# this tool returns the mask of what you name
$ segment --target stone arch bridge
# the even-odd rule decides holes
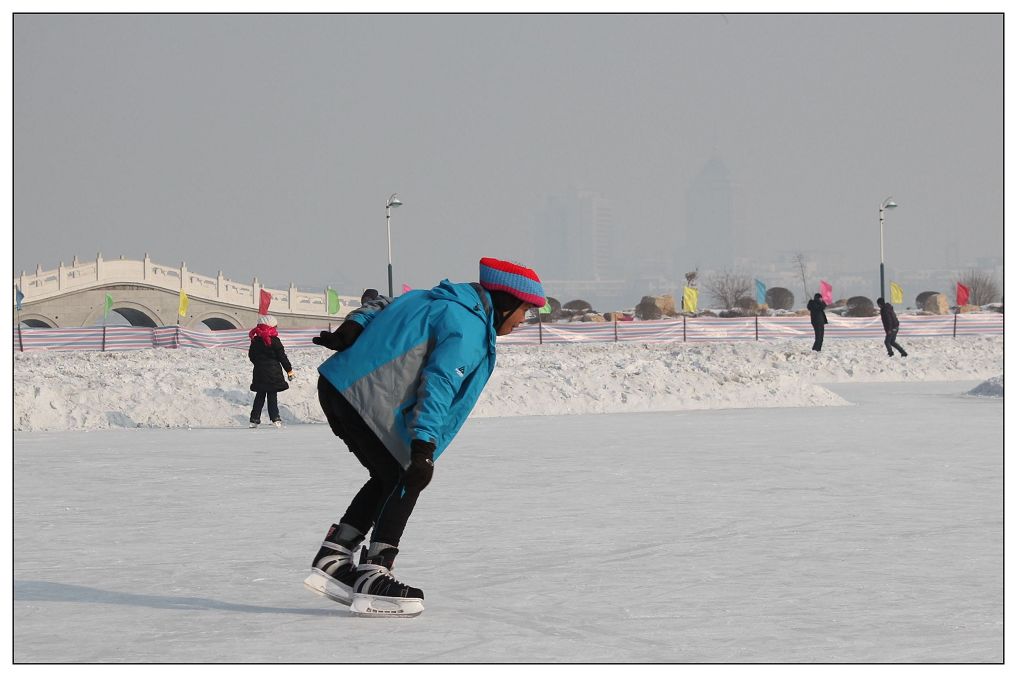
[[[185,262],[178,267],[154,263],[146,254],[143,260],[115,259],[105,261],[99,253],[95,260],[81,262],[75,257],[70,266],[62,264],[55,270],[43,271],[39,266],[33,274],[22,273],[13,282],[25,294],[17,320],[31,327],[84,327],[102,324],[106,293],[110,294],[114,302],[112,308],[134,326],[168,326],[177,324],[180,290],[187,294],[189,301],[186,317],[179,317],[181,326],[194,329],[224,330],[253,327],[257,322],[260,293],[263,288],[273,296],[269,312],[278,319],[280,328],[315,328],[338,324],[348,311],[360,306],[360,297],[339,295],[340,311],[334,315],[327,313],[327,290],[316,292],[300,290],[291,284],[288,289],[279,290],[262,287],[256,278],[250,283],[242,283],[224,277],[221,271],[213,278],[188,271]]]

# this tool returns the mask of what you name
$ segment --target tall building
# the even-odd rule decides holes
[[[614,303],[620,295],[622,259],[618,234],[617,208],[615,202],[594,192],[577,190],[548,196],[536,217],[534,234],[535,260],[540,271],[546,271],[547,280],[545,286],[549,293],[565,296],[584,294],[591,303]]]
[[[679,246],[675,256],[676,272],[680,274],[697,268],[701,271],[712,270],[728,270],[734,268],[737,254],[734,219],[734,189],[730,173],[718,155],[714,154],[695,178],[691,181],[686,194],[686,217],[684,242]]]

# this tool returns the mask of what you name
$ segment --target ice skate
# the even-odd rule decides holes
[[[350,605],[351,611],[357,615],[371,617],[415,617],[423,611],[423,593],[420,589],[405,585],[394,578],[390,573],[395,556],[399,551],[395,548],[388,548],[362,563],[356,568],[357,578],[353,587],[352,601]]]
[[[252,421],[249,424],[249,428],[254,429],[258,427],[260,423]]]
[[[281,428],[282,426],[282,424],[280,420],[277,420],[272,422],[272,424],[277,428]]]
[[[358,578],[357,567],[353,560],[353,554],[362,539],[361,535],[345,545],[337,542],[341,526],[333,525],[312,562],[311,573],[304,581],[304,585],[316,593],[348,606],[352,600],[352,587]]]

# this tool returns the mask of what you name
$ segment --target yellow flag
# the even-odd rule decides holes
[[[893,282],[890,282],[890,300],[891,304],[903,304],[903,291],[901,287],[897,284]]]
[[[697,312],[698,298],[698,289],[691,287],[684,287],[683,296],[684,303],[683,306],[683,310],[687,312]]]
[[[185,292],[181,290],[180,294],[178,310],[178,314],[181,316],[186,316],[187,311],[189,303],[188,297]]]

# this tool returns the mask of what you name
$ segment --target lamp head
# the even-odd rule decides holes
[[[398,198],[396,193],[393,193],[390,197],[387,203],[386,207],[397,207],[403,204]]]

